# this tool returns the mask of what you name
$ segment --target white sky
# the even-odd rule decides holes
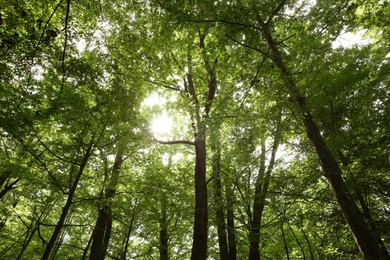
[[[163,136],[168,135],[171,133],[173,125],[173,121],[171,117],[169,115],[165,114],[158,115],[160,116],[154,118],[151,124],[151,129],[152,133],[156,136]]]
[[[351,32],[341,33],[332,44],[332,48],[336,48],[340,47],[349,48],[353,47],[354,45],[363,46],[367,45],[371,42],[370,38],[366,35],[367,30],[361,30],[355,33]]]

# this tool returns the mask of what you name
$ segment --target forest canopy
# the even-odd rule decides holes
[[[217,259],[225,260],[244,259],[390,259],[390,2],[369,0],[330,1],[320,0],[282,0],[274,1],[232,0],[206,1],[184,0],[41,1],[27,0],[0,0],[0,259],[190,259],[194,260]]]

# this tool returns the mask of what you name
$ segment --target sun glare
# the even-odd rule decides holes
[[[165,114],[161,115],[162,116],[157,117],[152,121],[151,128],[152,133],[156,135],[166,135],[170,133],[172,129],[173,122],[172,118]]]

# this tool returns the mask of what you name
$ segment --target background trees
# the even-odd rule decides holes
[[[9,259],[136,259],[192,259],[327,258],[349,259],[361,256],[350,232],[368,234],[374,250],[364,249],[367,243],[356,241],[366,259],[387,259],[386,249],[389,245],[389,93],[388,30],[386,21],[389,10],[389,1],[310,2],[300,1],[226,1],[201,3],[192,1],[76,1],[41,2],[31,1],[9,1],[0,4],[0,146],[0,231],[1,237],[0,258]],[[174,121],[171,132],[158,135],[151,131],[152,120],[163,113]],[[342,46],[339,41],[347,32],[365,35],[367,39],[363,45]],[[341,200],[335,186],[341,184],[348,200]],[[337,169],[336,180],[326,164],[328,158]],[[161,104],[147,104],[151,97],[158,97]],[[359,216],[361,225],[357,229],[352,227]],[[356,214],[349,215],[345,210],[351,207]],[[339,200],[333,198],[328,181]]]

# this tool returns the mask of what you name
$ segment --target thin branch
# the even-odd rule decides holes
[[[61,66],[62,74],[62,80],[60,88],[59,93],[55,102],[54,107],[55,109],[57,101],[61,95],[64,87],[65,81],[66,68],[65,67],[65,59],[68,42],[68,27],[69,21],[70,5],[70,1],[72,0],[67,0],[66,13],[65,19],[64,34],[65,38],[64,42],[64,46],[62,54]]]
[[[35,56],[37,50],[40,43],[41,42],[44,35],[44,33],[45,33],[49,23],[57,10],[61,4],[62,4],[63,0],[61,0],[56,6],[51,14],[45,24],[42,32],[35,46],[34,53],[33,57],[34,56]]]
[[[295,32],[294,34],[293,34],[278,42],[277,45],[278,45],[291,38],[297,35],[296,34]]]
[[[244,96],[242,99],[240,106],[237,111],[235,115],[236,120],[237,122],[237,117],[243,107],[245,101],[250,91],[253,87],[255,83],[261,69],[265,61],[265,58],[267,57],[263,57],[263,59],[257,70],[257,71],[251,82],[250,87],[245,91]]]
[[[92,226],[89,224],[64,224],[61,226],[66,227],[77,227]],[[58,225],[56,224],[47,224],[40,222],[39,221],[39,225],[50,227],[54,227]]]
[[[195,145],[195,142],[186,140],[178,140],[168,141],[164,141],[155,139],[153,140],[161,144],[169,144],[167,145],[180,144],[191,145]]]
[[[257,30],[261,30],[261,28],[251,25],[250,25],[243,23],[229,21],[222,19],[214,19],[206,20],[190,19],[185,20],[189,22],[204,23],[220,23],[237,26],[254,29]]]
[[[269,17],[266,23],[268,26],[272,21],[272,20],[280,11],[284,6],[286,2],[286,0],[282,0],[276,8]]]
[[[256,51],[259,52],[265,56],[273,60],[273,58],[267,53],[260,49],[246,44],[239,41],[232,37],[228,35],[226,35],[228,38],[237,43],[240,45],[241,45],[248,48]]]
[[[172,84],[168,83],[170,82],[163,81],[160,83],[166,84],[168,85],[162,85],[162,87],[172,90],[180,92],[182,92],[182,90],[177,87],[173,87]],[[153,84],[155,85],[159,85],[161,84],[157,82],[149,79],[148,81]]]
[[[22,146],[45,170],[48,174],[53,183],[60,189],[63,194],[65,194],[65,192],[62,187],[58,181],[48,168],[44,162],[39,158],[39,156],[34,153],[23,141],[23,140],[13,133],[11,131],[11,134]]]
[[[59,159],[67,163],[73,164],[75,162],[73,162],[62,157],[57,154],[50,149],[41,139],[38,135],[38,134],[37,130],[33,127],[32,128],[33,132],[34,130],[35,136],[41,145],[51,154],[58,159]],[[76,162],[77,164],[77,161]]]

